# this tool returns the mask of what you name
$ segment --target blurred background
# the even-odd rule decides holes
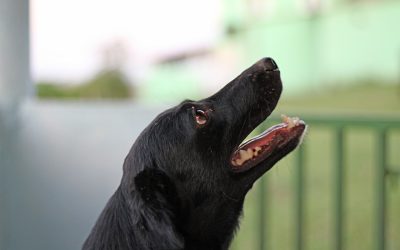
[[[186,98],[197,99],[205,97],[216,91],[257,60],[265,56],[273,57],[280,67],[285,90],[270,122],[274,124],[281,113],[302,118],[310,125],[309,132],[302,147],[279,163],[259,181],[247,197],[243,220],[231,249],[400,249],[400,31],[400,0],[210,0],[196,1],[172,0],[168,1],[106,0],[0,0],[0,250],[79,249],[105,204],[119,184],[124,158],[137,136],[158,113]]]

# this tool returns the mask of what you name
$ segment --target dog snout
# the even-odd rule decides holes
[[[277,70],[279,69],[277,64],[276,63],[272,58],[268,57],[267,57],[260,60],[256,63],[256,65],[266,71],[272,71]]]

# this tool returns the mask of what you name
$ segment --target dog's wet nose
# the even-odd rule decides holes
[[[278,67],[275,61],[271,58],[270,57],[266,57],[266,58],[261,59],[257,64],[262,67],[265,68],[263,69],[269,71],[278,70]]]

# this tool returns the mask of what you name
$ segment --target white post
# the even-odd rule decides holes
[[[2,113],[13,110],[15,111],[21,102],[31,90],[31,85],[29,61],[30,56],[29,49],[29,0],[0,0],[0,112]]]
[[[12,249],[9,237],[13,230],[11,228],[13,223],[8,216],[13,199],[9,184],[17,177],[14,172],[15,166],[12,151],[15,131],[19,107],[31,89],[31,85],[29,61],[29,0],[0,0],[0,249]]]

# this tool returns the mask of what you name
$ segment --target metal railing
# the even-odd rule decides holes
[[[395,170],[394,166],[390,167],[387,163],[388,137],[388,132],[392,130],[400,131],[400,118],[353,117],[317,116],[300,116],[310,126],[311,134],[313,128],[318,127],[329,128],[335,133],[335,161],[334,166],[335,170],[334,179],[335,186],[331,195],[334,197],[334,218],[333,231],[334,245],[332,249],[340,250],[344,249],[344,223],[346,219],[344,211],[344,204],[345,188],[344,181],[345,173],[344,164],[345,166],[344,158],[346,151],[345,143],[348,130],[356,127],[360,127],[370,129],[377,138],[376,159],[374,173],[377,179],[374,189],[375,204],[374,211],[374,221],[375,225],[373,250],[385,250],[386,218],[386,193],[385,186],[386,178],[390,175],[400,176],[399,170]],[[305,249],[304,238],[304,184],[304,167],[307,161],[305,154],[308,145],[304,144],[296,150],[295,183],[295,212],[294,216],[295,220],[295,235],[294,244],[292,249],[301,250]],[[268,218],[268,207],[265,205],[268,195],[266,190],[267,182],[265,178],[260,180],[260,186],[258,192],[258,213],[259,223],[258,227],[259,241],[259,249],[263,250],[267,249],[268,233],[265,222]],[[271,118],[270,122],[280,122],[275,118]]]

